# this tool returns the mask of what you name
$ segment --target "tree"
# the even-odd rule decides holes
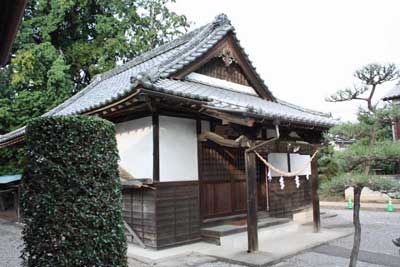
[[[0,70],[0,135],[25,125],[32,118],[37,117],[54,107],[86,86],[95,75],[111,69],[146,51],[162,44],[187,30],[188,24],[186,17],[175,13],[167,8],[166,4],[174,0],[32,0],[27,3],[24,17],[20,29],[13,46],[11,62]],[[15,162],[8,162],[10,149],[7,153],[0,149],[0,161],[6,163],[0,166],[0,174],[10,170],[9,166],[15,166]]]
[[[328,144],[326,146],[322,147],[319,154],[318,161],[318,170],[319,178],[323,181],[327,181],[331,180],[331,178],[337,176],[340,171],[340,167],[338,162],[334,154],[334,149],[332,145]]]
[[[373,190],[382,192],[387,193],[400,191],[400,184],[396,181],[386,177],[382,177],[373,175],[366,175],[362,174],[351,173],[349,174],[342,174],[329,182],[335,185],[329,187],[342,192],[349,187],[354,187],[354,197],[353,218],[353,222],[355,230],[354,236],[354,240],[349,266],[351,267],[356,266],[357,261],[358,257],[361,240],[361,225],[359,217],[360,207],[360,200],[361,194],[363,187],[367,187]],[[398,146],[397,155],[400,151],[400,146]]]
[[[368,110],[372,112],[374,111],[375,107],[373,103],[373,98],[375,94],[377,87],[382,84],[391,81],[393,81],[399,78],[400,73],[395,64],[380,64],[374,63],[365,66],[356,71],[354,75],[358,80],[358,84],[355,84],[352,88],[350,87],[345,89],[339,90],[337,92],[326,99],[329,102],[340,102],[344,101],[357,100],[366,101],[367,103]],[[367,94],[367,96],[363,95]]]
[[[360,85],[356,85],[352,88],[337,91],[336,93],[327,99],[327,101],[338,102],[342,101],[359,100],[365,101],[367,105],[367,109],[360,108],[358,115],[358,121],[353,123],[345,123],[332,128],[330,131],[330,136],[336,136],[346,140],[356,140],[345,150],[336,154],[344,164],[343,167],[347,175],[334,179],[335,185],[343,190],[347,187],[353,186],[354,190],[354,199],[353,222],[355,228],[354,241],[349,266],[356,266],[361,240],[361,227],[359,215],[361,191],[365,187],[369,187],[373,190],[386,191],[391,189],[398,190],[399,186],[398,182],[384,180],[376,176],[370,174],[371,166],[379,161],[396,161],[400,154],[400,142],[396,141],[395,142],[389,141],[385,137],[393,118],[399,117],[400,111],[397,107],[389,107],[379,108],[373,103],[373,98],[379,86],[384,83],[395,80],[399,77],[399,71],[394,64],[381,65],[379,64],[369,64],[356,71],[355,75]]]

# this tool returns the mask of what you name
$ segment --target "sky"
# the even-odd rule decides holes
[[[179,0],[169,5],[172,10],[180,14],[184,14],[192,24],[191,29],[210,23],[218,13],[226,13],[235,28],[238,37],[253,63],[269,88],[276,97],[301,106],[331,113],[335,117],[344,120],[354,120],[358,106],[366,104],[360,100],[344,103],[328,103],[324,99],[337,90],[352,86],[356,81],[353,75],[354,71],[369,63],[385,63],[392,62],[400,66],[400,1],[394,0],[331,0],[221,0]],[[391,83],[378,89],[375,100],[378,100],[395,85]]]

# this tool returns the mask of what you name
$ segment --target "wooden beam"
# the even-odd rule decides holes
[[[311,165],[311,180],[312,198],[313,214],[313,218],[314,232],[319,232],[320,230],[320,209],[318,191],[318,186],[319,182],[318,179],[318,174],[317,157],[316,157],[312,160]],[[318,148],[319,147],[315,146],[314,145],[313,154]]]
[[[160,166],[159,147],[159,116],[157,112],[153,112],[152,115],[153,136],[153,181],[159,181],[160,179]]]
[[[248,251],[249,253],[253,252],[258,251],[258,242],[257,219],[257,191],[256,168],[256,157],[254,152],[248,152],[250,153],[245,152],[245,162],[246,174],[247,196],[247,222],[248,244]]]
[[[255,124],[255,120],[254,118],[244,117],[240,115],[232,115],[226,112],[219,111],[211,109],[207,109],[201,113],[211,117],[221,120],[223,125],[230,123],[238,124],[244,126],[251,127]]]

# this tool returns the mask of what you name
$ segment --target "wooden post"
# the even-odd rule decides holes
[[[256,158],[254,152],[245,152],[245,162],[246,174],[247,196],[247,222],[248,244],[248,251],[249,253],[253,252],[258,251],[258,243],[257,220],[257,192],[256,169]]]
[[[159,115],[157,112],[153,112],[152,116],[153,136],[153,181],[159,181],[160,179],[160,165],[159,146]]]
[[[20,222],[21,215],[20,208],[20,196],[21,198],[20,189],[20,185],[18,185],[17,188],[17,199],[16,203],[17,207],[16,206],[17,210],[17,221]]]
[[[320,209],[318,191],[319,182],[318,181],[318,174],[317,157],[315,157],[311,163],[311,178],[312,198],[313,214],[313,218],[314,232],[319,232],[320,230]],[[318,149],[315,145],[313,152],[313,153]]]

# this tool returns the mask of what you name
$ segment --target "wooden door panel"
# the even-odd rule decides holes
[[[235,181],[232,185],[232,191],[234,195],[233,202],[233,211],[236,212],[244,212],[247,210],[246,201],[246,181]]]
[[[229,183],[217,183],[215,184],[214,185],[214,197],[215,201],[214,206],[214,214],[216,215],[229,214],[232,212],[232,208],[231,197],[232,197],[231,192],[232,194],[231,188],[231,184]]]
[[[208,217],[213,215],[214,207],[214,185],[212,184],[202,184],[201,182],[201,208],[203,217]]]
[[[225,148],[209,142],[201,143],[200,156],[200,168],[201,172],[200,179],[201,203],[201,213],[203,218],[217,217],[223,215],[228,215],[246,212],[247,207],[246,200],[246,178],[245,173],[244,150],[236,148]],[[265,207],[263,199],[265,197],[265,178],[263,168],[259,167],[257,173],[259,177],[258,195],[259,209],[264,211]]]

